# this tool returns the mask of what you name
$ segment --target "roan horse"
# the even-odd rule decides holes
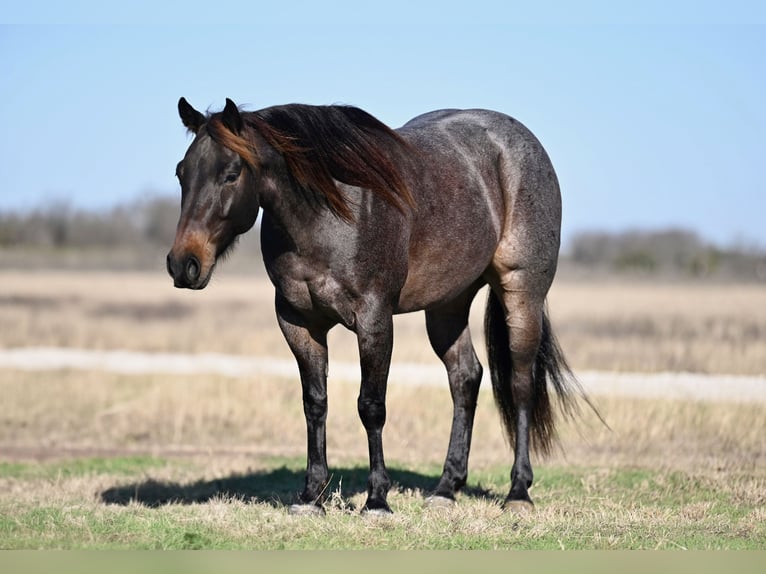
[[[177,288],[204,289],[217,263],[239,236],[251,228],[262,208],[261,239],[265,267],[276,289],[275,305],[279,325],[297,361],[302,385],[308,449],[306,484],[292,513],[322,512],[322,495],[329,477],[326,455],[327,374],[328,368],[327,332],[341,323],[357,335],[361,369],[358,412],[368,437],[370,468],[364,512],[387,513],[390,481],[384,461],[382,431],[386,418],[385,396],[393,343],[393,314],[424,310],[430,343],[446,367],[454,406],[452,428],[443,472],[430,501],[448,505],[465,483],[473,422],[482,372],[468,329],[469,306],[480,287],[490,285],[485,325],[493,392],[515,456],[506,507],[533,508],[528,490],[533,480],[529,447],[548,452],[555,438],[554,417],[547,384],[549,380],[565,414],[572,414],[578,388],[551,331],[544,302],[556,270],[560,239],[561,200],[558,182],[548,155],[533,134],[516,120],[496,112],[481,110],[441,110],[421,115],[394,131],[358,107],[287,105],[244,113],[228,98],[223,112],[203,115],[181,97],[178,106],[181,120],[195,137],[176,170],[182,191],[181,214],[174,243],[167,257],[167,268]]]

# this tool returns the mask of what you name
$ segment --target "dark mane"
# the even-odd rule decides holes
[[[248,131],[253,129],[283,156],[292,175],[303,188],[321,196],[336,214],[347,221],[352,221],[351,199],[338,188],[335,181],[372,190],[402,212],[414,206],[413,198],[395,163],[396,156],[401,152],[408,152],[409,145],[397,133],[363,110],[349,106],[313,106],[298,104],[289,104],[241,114],[246,128],[242,135],[235,134],[225,127],[220,113],[208,117],[207,129],[214,140],[239,154],[253,168],[258,160],[256,149],[249,138]]]

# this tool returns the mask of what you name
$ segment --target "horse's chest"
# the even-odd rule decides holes
[[[355,310],[353,306],[353,298],[348,291],[335,278],[328,274],[324,274],[308,278],[301,278],[281,277],[275,282],[278,291],[282,298],[287,301],[294,310],[307,316],[319,314],[326,316],[341,323],[347,327],[352,328],[355,323]]]

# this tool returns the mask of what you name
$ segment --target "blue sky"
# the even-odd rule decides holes
[[[760,2],[643,2],[629,9],[618,2],[559,2],[517,3],[508,1],[436,2],[238,2],[199,3],[191,1],[158,3],[26,2],[4,7],[0,32],[0,211],[31,209],[53,201],[91,209],[105,208],[151,193],[178,193],[173,170],[190,142],[175,112],[180,95],[200,109],[220,109],[227,96],[251,110],[287,102],[357,104],[394,127],[425,111],[447,107],[486,107],[513,115],[535,132],[551,155],[563,189],[565,240],[580,230],[685,226],[718,243],[746,242],[766,246],[766,190],[763,173],[766,162],[766,5]]]

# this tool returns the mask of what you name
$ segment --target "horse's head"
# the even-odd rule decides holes
[[[167,257],[167,267],[176,287],[203,289],[209,281],[218,258],[225,253],[239,235],[250,229],[257,218],[259,203],[253,173],[254,163],[250,147],[242,145],[246,141],[244,121],[236,105],[228,98],[224,112],[207,117],[194,108],[182,97],[178,103],[179,113],[183,123],[195,136],[183,159],[177,166],[177,174],[182,190],[181,212],[173,245]]]

